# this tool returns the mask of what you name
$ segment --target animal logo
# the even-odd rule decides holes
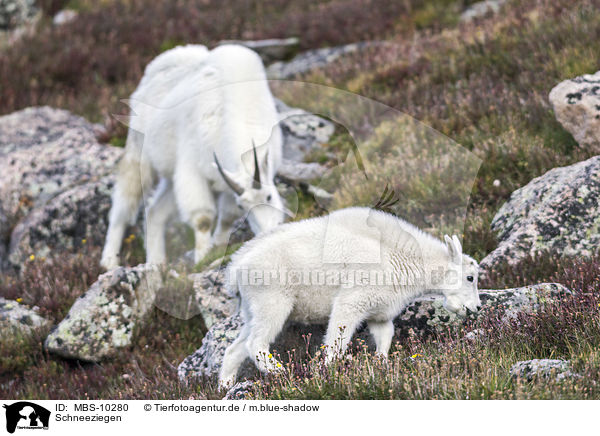
[[[51,412],[45,408],[34,403],[25,401],[21,401],[8,405],[4,405],[6,417],[6,431],[11,434],[14,433],[17,428],[22,429],[48,429]]]

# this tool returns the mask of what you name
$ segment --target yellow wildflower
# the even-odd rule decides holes
[[[268,356],[268,359],[272,359],[273,357],[272,353],[271,355],[270,353]]]
[[[36,260],[35,259],[35,255],[33,254],[32,254],[29,256],[29,260],[32,261]]]
[[[17,302],[20,303],[24,300],[23,299],[19,297],[19,298],[16,299]]]
[[[87,238],[86,240],[85,238],[81,240],[82,245],[83,244],[86,244],[87,242]]]
[[[282,367],[282,364],[278,362],[276,365],[278,368]]]
[[[415,354],[410,357],[414,359],[416,358],[419,357],[422,357],[422,355],[418,353]]]

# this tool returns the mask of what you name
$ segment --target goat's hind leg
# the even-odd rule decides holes
[[[124,155],[118,166],[116,182],[112,197],[112,203],[109,215],[109,225],[100,264],[108,270],[115,268],[119,265],[119,254],[126,227],[135,223],[143,194],[151,189],[154,182],[155,174],[149,161],[142,156],[143,137],[140,133],[130,129],[128,133],[127,144]]]
[[[250,333],[247,342],[248,352],[255,362],[259,370],[263,372],[278,371],[282,369],[281,363],[271,356],[269,349],[270,344],[274,341],[283,328],[287,319],[293,308],[293,304],[282,296],[279,300],[271,292],[260,296],[260,298],[266,300],[260,302],[254,301],[250,310],[252,314],[252,318],[250,322]]]
[[[119,254],[124,234],[128,225],[133,224],[137,216],[142,196],[142,189],[140,177],[134,173],[140,172],[139,165],[134,162],[129,162],[125,159],[120,164],[116,185],[113,192],[111,208],[109,214],[109,224],[100,264],[108,270],[115,268],[119,265]]]

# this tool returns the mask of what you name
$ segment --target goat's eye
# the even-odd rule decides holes
[[[472,282],[474,281],[474,277],[472,276],[468,276],[466,277],[467,281]]]
[[[269,202],[270,202],[272,197],[270,194],[266,197],[266,201]]]

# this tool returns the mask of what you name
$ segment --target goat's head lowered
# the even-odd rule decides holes
[[[237,205],[243,212],[248,214],[248,220],[251,230],[257,235],[278,225],[284,221],[285,213],[286,209],[272,179],[272,175],[268,175],[267,167],[268,152],[265,154],[263,166],[262,175],[255,145],[253,141],[253,155],[254,169],[252,178],[244,178],[239,175],[235,175],[224,169],[221,165],[215,153],[214,158],[215,163],[220,174],[226,183],[235,195]]]
[[[481,305],[478,289],[478,265],[476,261],[469,256],[462,253],[462,246],[457,236],[453,234],[453,237],[446,235],[445,240],[449,258],[449,269],[457,273],[453,278],[452,285],[443,290],[445,308],[451,311],[462,315],[466,314],[466,310],[477,312]]]

